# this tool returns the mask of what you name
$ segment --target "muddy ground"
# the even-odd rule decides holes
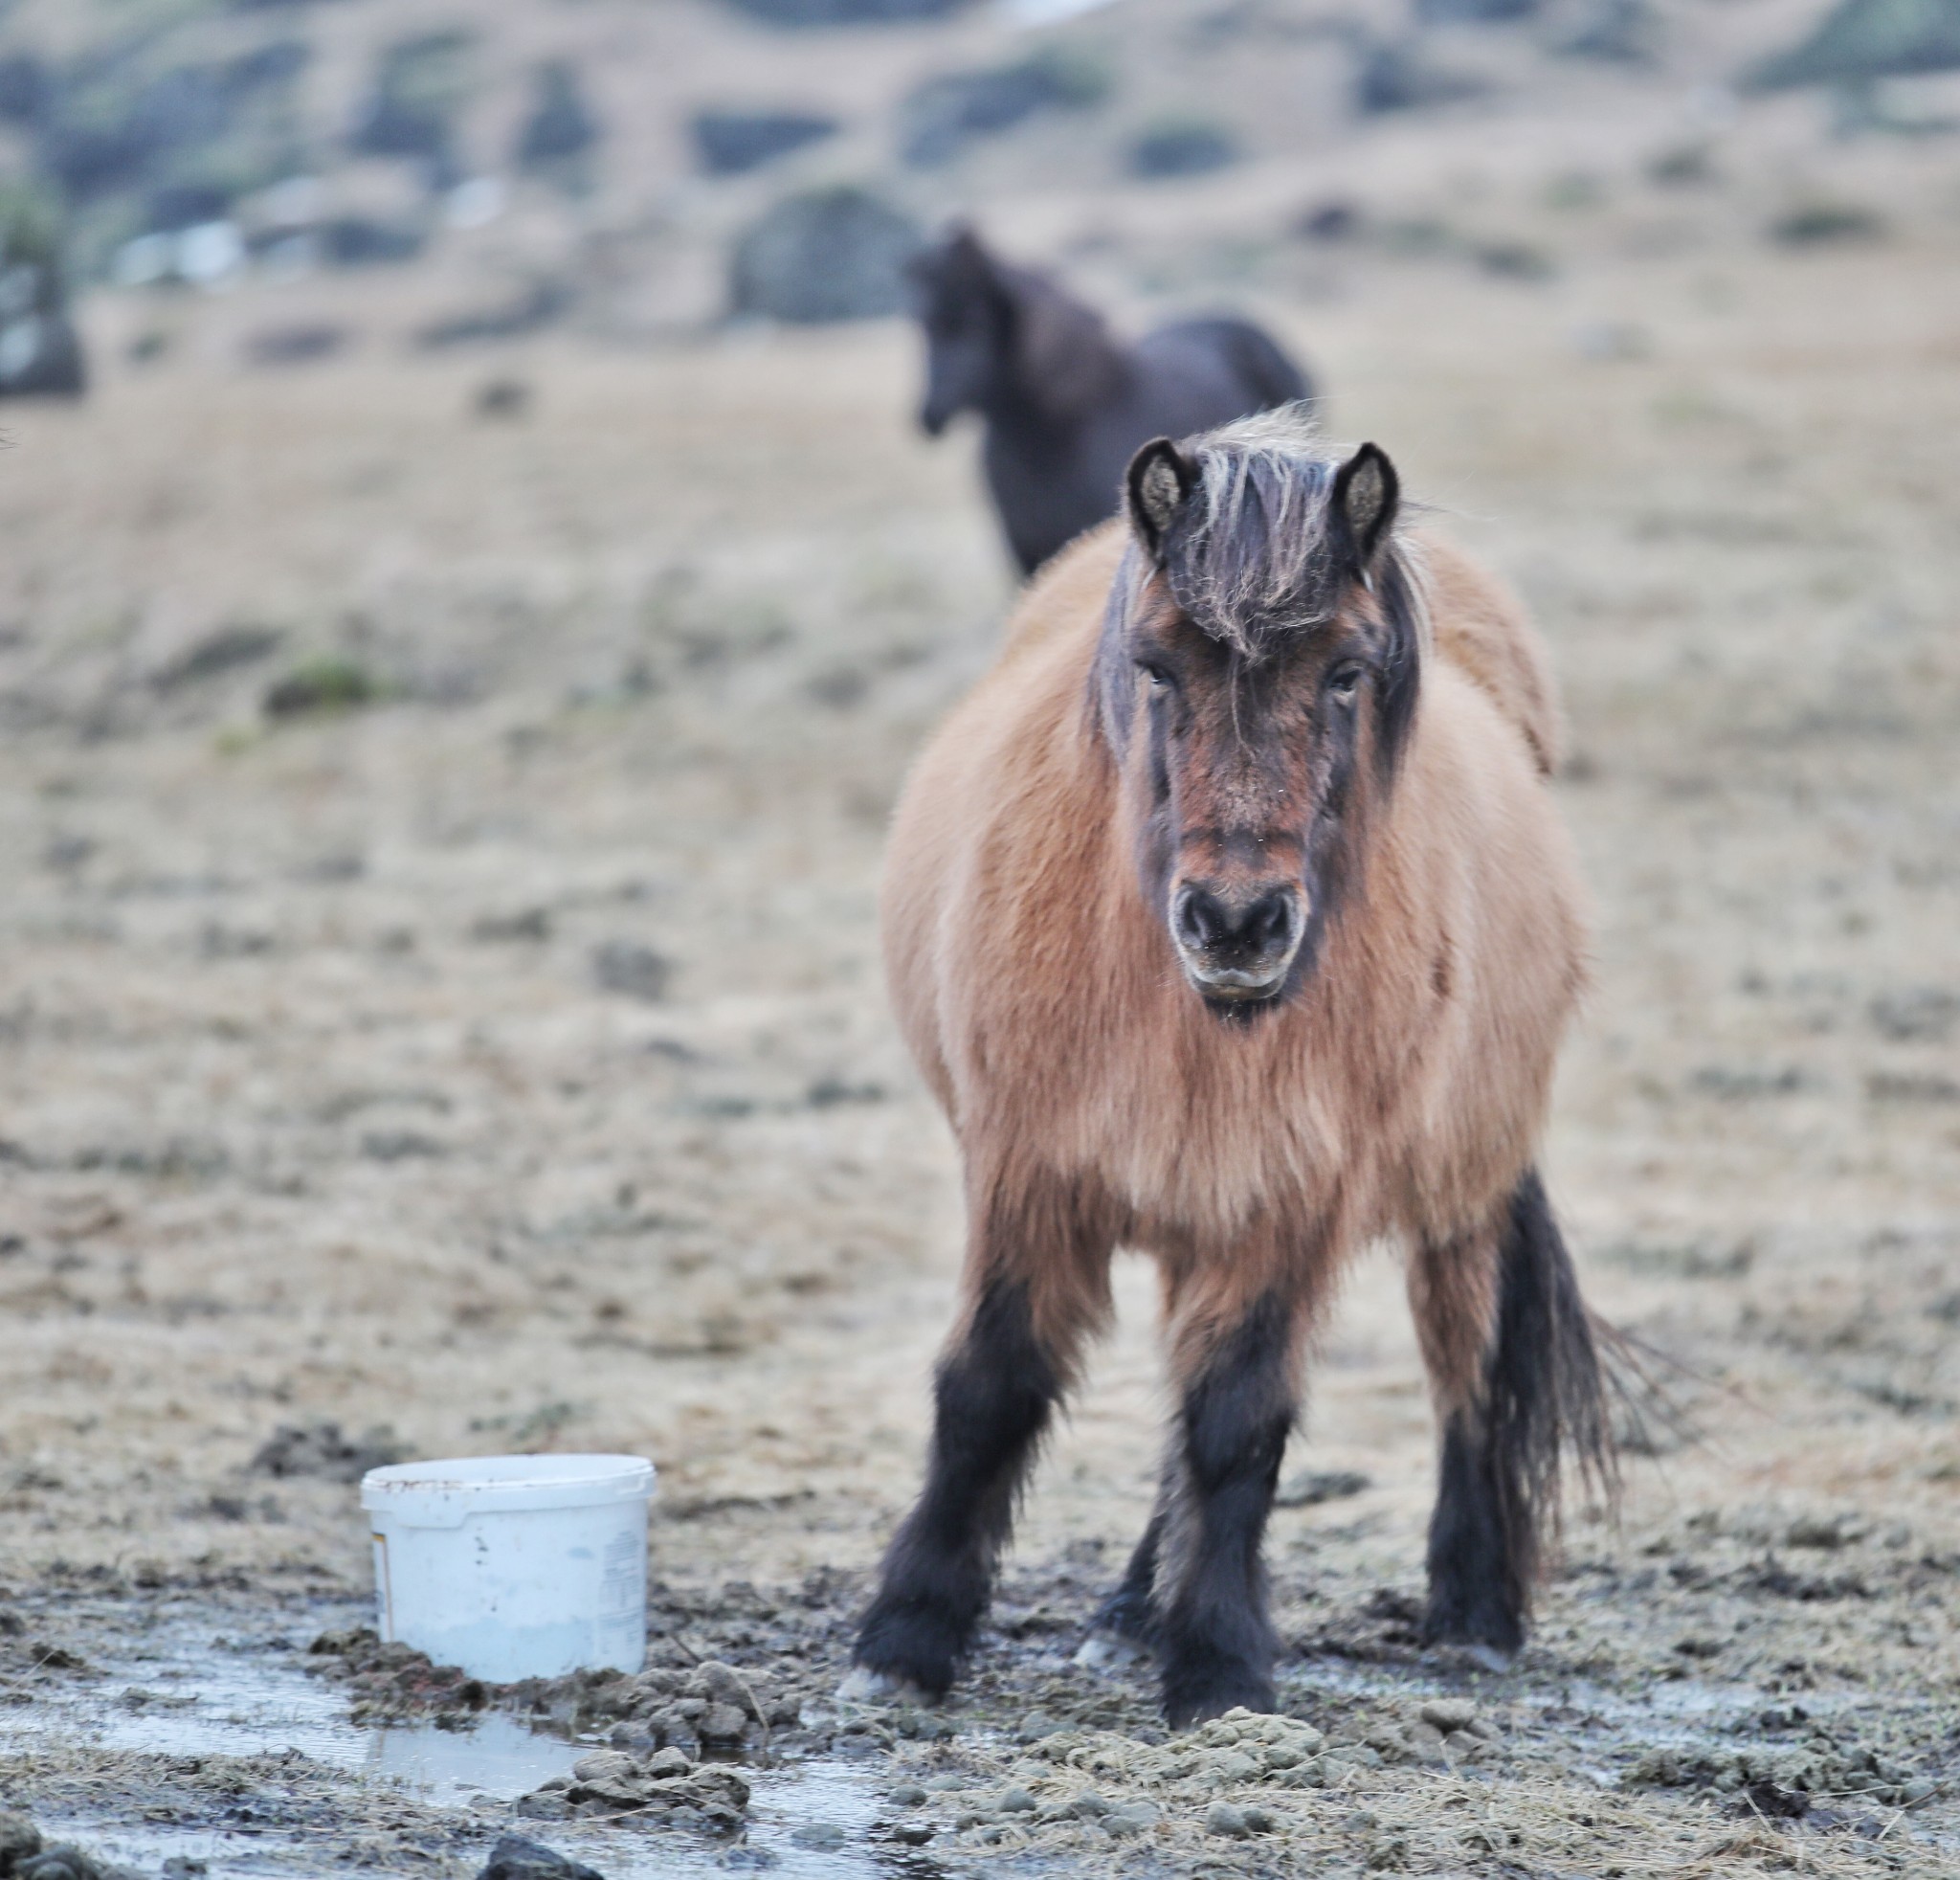
[[[827,1696],[864,1574],[912,1486],[960,1238],[951,1151],[886,1017],[872,918],[880,832],[910,750],[991,649],[1009,589],[962,451],[908,436],[912,342],[895,325],[802,336],[726,333],[612,354],[555,341],[477,361],[367,356],[302,374],[244,376],[216,347],[154,370],[114,365],[83,409],[10,411],[0,474],[0,1558],[1,1798],[85,1839],[153,1822],[261,1824],[213,1869],[473,1871],[515,1803],[455,1809],[316,1759],[118,1750],[89,1736],[159,1626],[254,1640],[340,1707],[374,1701],[312,1637],[359,1623],[368,1559],[349,1481],[253,1466],[277,1430],[335,1421],[357,1449],[629,1449],[658,1462],[655,1681],[589,1707],[490,1693],[481,1700],[646,1761],[664,1734],[696,1766],[686,1680],[723,1662],[789,1708],[749,1757],[816,1757],[872,1800],[812,1870],[858,1857],[923,1872],[1935,1873],[1960,1870],[1960,654],[1952,444],[1960,409],[1951,167],[1915,147],[1871,160],[1898,203],[1887,239],[1778,248],[1759,234],[1771,191],[1702,214],[1629,184],[1553,279],[1523,279],[1448,245],[1366,241],[1273,283],[1264,308],[1325,373],[1336,436],[1372,436],[1539,611],[1567,690],[1575,754],[1557,785],[1597,898],[1597,987],[1560,1080],[1548,1168],[1596,1305],[1652,1345],[1697,1433],[1637,1444],[1619,1521],[1576,1510],[1532,1647],[1505,1679],[1422,1658],[1412,1645],[1432,1432],[1392,1256],[1358,1270],[1321,1355],[1272,1540],[1295,1733],[1163,1743],[1141,1678],[1074,1667],[1081,1620],[1147,1512],[1157,1416],[1147,1272],[1122,1272],[1122,1324],[1036,1482],[999,1615],[963,1695],[937,1718],[839,1713]],[[563,1803],[585,1859],[777,1858],[693,1802],[613,1825]],[[1515,150],[1474,213],[1553,239],[1571,212]],[[491,370],[531,387],[523,416],[477,414]]]

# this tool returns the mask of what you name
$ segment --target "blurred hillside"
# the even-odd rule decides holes
[[[73,282],[122,289],[104,343],[145,359],[169,350],[200,297],[236,302],[212,346],[233,360],[274,365],[324,357],[365,339],[430,347],[498,340],[558,325],[619,342],[700,329],[729,310],[728,257],[741,234],[785,195],[845,184],[870,190],[916,231],[968,211],[1117,300],[1325,293],[1339,250],[1483,269],[1529,282],[1595,256],[1754,240],[1865,239],[1924,213],[1951,217],[1954,146],[1945,136],[1897,134],[1960,121],[1951,76],[1898,78],[1878,105],[1868,85],[1752,95],[1745,78],[1815,32],[1818,0],[17,0],[0,22],[0,172],[58,216]]]

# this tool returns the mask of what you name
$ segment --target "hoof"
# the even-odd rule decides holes
[[[1074,1655],[1073,1664],[1084,1668],[1112,1674],[1146,1661],[1150,1655],[1147,1647],[1119,1633],[1100,1628],[1092,1632]]]
[[[933,1701],[921,1687],[907,1679],[862,1666],[855,1667],[839,1686],[835,1694],[837,1701],[849,1704],[880,1704],[897,1706],[919,1706]]]
[[[1261,1715],[1278,1711],[1277,1697],[1271,1684],[1254,1679],[1236,1679],[1199,1690],[1166,1690],[1163,1707],[1167,1722],[1175,1731],[1191,1730],[1237,1709]]]
[[[1506,1673],[1514,1665],[1519,1654],[1517,1650],[1508,1650],[1490,1644],[1479,1642],[1461,1645],[1456,1648],[1481,1669],[1493,1673]]]

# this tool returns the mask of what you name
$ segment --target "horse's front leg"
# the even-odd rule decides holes
[[[1283,1451],[1298,1410],[1299,1355],[1307,1317],[1303,1299],[1283,1286],[1267,1291],[1228,1318],[1189,1316],[1174,1357],[1182,1397],[1171,1443],[1170,1488],[1155,1563],[1155,1645],[1159,1655],[1165,1713],[1173,1727],[1187,1727],[1239,1706],[1261,1712],[1275,1708],[1273,1667],[1278,1650],[1269,1617],[1262,1545]]]
[[[1018,1491],[1050,1421],[1055,1403],[1071,1382],[1080,1343],[1109,1313],[1108,1270],[1114,1237],[1080,1195],[1058,1184],[1047,1193],[991,1199],[976,1209],[966,1275],[967,1308],[936,1371],[934,1426],[924,1490],[886,1552],[878,1592],[861,1624],[844,1696],[886,1697],[908,1686],[936,1699],[948,1690],[987,1608],[998,1555],[1010,1533]]]

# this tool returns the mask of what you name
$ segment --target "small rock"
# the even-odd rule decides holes
[[[1002,1792],[991,1804],[995,1811],[1004,1814],[1034,1813],[1037,1806],[1036,1800],[1024,1787],[1010,1787]]]
[[[731,1745],[740,1743],[747,1727],[748,1718],[744,1710],[732,1704],[716,1703],[708,1707],[697,1720],[696,1731],[703,1744]]]
[[[761,1709],[747,1680],[726,1664],[712,1660],[704,1662],[697,1668],[691,1690],[697,1690],[710,1704],[735,1708],[750,1717],[760,1720]]]
[[[1016,1734],[1017,1739],[1024,1744],[1036,1742],[1062,1733],[1066,1726],[1046,1712],[1036,1710],[1025,1714],[1017,1727]]]
[[[1431,1723],[1418,1721],[1407,1730],[1406,1738],[1409,1751],[1417,1760],[1432,1764],[1440,1759],[1443,1733]]]
[[[1095,1820],[1104,1818],[1113,1812],[1112,1803],[1091,1790],[1076,1798],[1068,1805],[1070,1814],[1080,1820]]]
[[[29,1817],[22,1813],[0,1813],[0,1873],[10,1873],[22,1861],[37,1853],[42,1847],[42,1837]]]
[[[11,1869],[15,1880],[138,1880],[128,1869],[98,1862],[83,1850],[71,1845],[57,1844],[30,1856]]]
[[[668,1746],[657,1751],[644,1761],[642,1768],[649,1779],[657,1779],[687,1776],[692,1766],[689,1757],[678,1746]]]
[[[791,1841],[795,1846],[817,1851],[831,1851],[842,1846],[847,1839],[844,1830],[835,1824],[824,1823],[810,1823],[797,1828],[791,1834]]]
[[[649,1001],[658,1001],[665,996],[672,974],[672,963],[654,949],[632,941],[615,940],[603,943],[592,951],[591,965],[594,981],[603,990]]]
[[[497,1841],[478,1880],[604,1880],[596,1870],[522,1836],[503,1835]]]
[[[1101,1824],[1105,1832],[1116,1839],[1148,1832],[1160,1819],[1159,1811],[1150,1803],[1143,1802],[1131,1802],[1110,1809],[1102,1819]]]
[[[641,1766],[633,1757],[617,1750],[602,1750],[586,1755],[573,1763],[571,1773],[578,1781],[589,1784],[634,1781],[641,1775]]]
[[[282,1425],[257,1449],[249,1466],[252,1472],[282,1479],[308,1477],[348,1484],[358,1483],[368,1470],[405,1461],[409,1451],[385,1428],[370,1431],[358,1440],[347,1439],[337,1421],[323,1421],[306,1426]]]
[[[1841,1513],[1830,1516],[1803,1516],[1793,1521],[1786,1533],[1786,1543],[1793,1548],[1837,1550],[1864,1537],[1870,1529],[1855,1516]]]
[[[935,1831],[931,1824],[921,1821],[900,1823],[891,1829],[892,1838],[902,1844],[912,1846],[924,1846],[932,1839]]]
[[[926,1799],[925,1790],[915,1785],[905,1784],[891,1791],[890,1800],[894,1805],[902,1807],[916,1807],[924,1804]]]
[[[1445,1735],[1452,1732],[1469,1728],[1476,1719],[1477,1708],[1473,1700],[1458,1697],[1439,1697],[1425,1701],[1420,1708],[1421,1720]]]
[[[1244,1807],[1243,1816],[1247,1828],[1254,1833],[1267,1833],[1273,1831],[1277,1824],[1276,1819],[1270,1811],[1257,1804]]]
[[[1212,1803],[1204,1818],[1204,1830],[1210,1834],[1232,1839],[1245,1839],[1252,1831],[1245,1811],[1233,1803],[1221,1801]]]
[[[565,1821],[570,1818],[571,1806],[564,1794],[539,1791],[520,1798],[514,1805],[514,1812],[518,1817],[529,1820],[553,1821]]]

